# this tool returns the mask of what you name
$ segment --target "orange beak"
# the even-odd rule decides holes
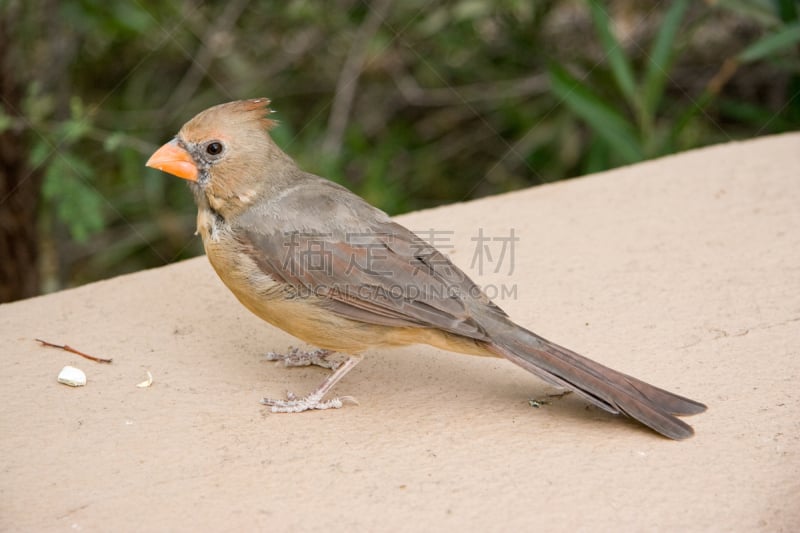
[[[189,153],[178,145],[177,139],[174,139],[158,149],[149,159],[146,163],[146,166],[160,170],[191,181],[197,181],[198,173],[197,167]]]

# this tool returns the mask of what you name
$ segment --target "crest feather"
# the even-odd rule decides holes
[[[207,109],[194,117],[186,126],[192,125],[192,129],[198,128],[204,129],[213,125],[226,124],[238,124],[252,122],[256,122],[265,130],[271,130],[278,122],[268,117],[274,112],[269,108],[270,99],[266,98],[253,99],[234,101],[217,105]]]

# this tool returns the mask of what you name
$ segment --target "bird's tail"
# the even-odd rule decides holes
[[[487,349],[495,354],[506,358],[551,384],[574,391],[592,403],[614,414],[623,413],[667,437],[678,440],[690,437],[694,432],[692,427],[676,417],[700,413],[706,410],[706,406],[693,400],[674,394],[602,365],[543,338],[509,321],[504,323],[501,328],[493,329],[492,342],[487,345]]]

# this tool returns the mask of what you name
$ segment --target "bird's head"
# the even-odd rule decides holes
[[[271,139],[267,131],[277,123],[267,117],[271,112],[268,106],[270,101],[267,97],[226,103],[212,107],[198,114],[183,126],[175,138],[158,149],[147,162],[146,166],[161,170],[192,182],[198,202],[206,200],[212,208],[222,213],[236,211],[244,207],[269,188],[272,181],[282,181],[282,176],[288,168],[293,167],[293,162]]]

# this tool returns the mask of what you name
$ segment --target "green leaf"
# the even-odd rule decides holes
[[[599,35],[605,53],[608,60],[617,85],[633,109],[638,108],[636,85],[632,69],[628,60],[625,55],[622,47],[613,34],[612,29],[613,23],[604,8],[597,0],[590,0],[589,2],[594,23]]]
[[[688,0],[676,0],[671,5],[664,17],[651,49],[642,88],[644,108],[644,112],[652,119],[662,99],[676,37],[688,5]]]
[[[777,10],[782,21],[786,22],[797,21],[798,19],[798,13],[797,9],[796,0],[777,0]]]
[[[37,168],[45,162],[52,154],[54,150],[49,140],[40,138],[35,141],[29,153],[28,158],[29,163],[33,168]]]
[[[463,0],[455,5],[452,11],[453,18],[456,20],[473,20],[485,17],[490,13],[493,7],[491,3],[480,0]]]
[[[87,120],[81,118],[79,119],[68,119],[61,123],[58,128],[59,136],[63,143],[71,144],[81,139],[91,130],[91,126]]]
[[[2,133],[13,126],[14,122],[13,118],[6,113],[4,108],[0,108],[0,133]]]
[[[781,22],[774,7],[774,0],[716,0],[715,5],[720,8],[732,11],[737,16],[746,20],[750,19],[763,26],[772,26]]]
[[[118,131],[112,133],[105,138],[103,142],[103,146],[104,150],[108,152],[112,152],[118,149],[122,145],[126,138],[125,133]]]
[[[714,94],[707,90],[698,97],[682,112],[674,122],[670,132],[668,142],[674,146],[680,146],[678,141],[686,127],[693,122],[695,118],[703,113],[706,108],[714,99]]]
[[[617,153],[627,163],[641,161],[644,157],[642,145],[630,123],[609,105],[596,96],[592,91],[559,66],[551,64],[549,71],[552,91],[577,115],[588,123],[597,135],[603,138]]]
[[[795,23],[786,26],[774,33],[769,34],[765,36],[746,48],[737,56],[740,62],[745,63],[756,61],[772,55],[786,48],[788,48],[800,43],[800,23]]]
[[[609,164],[608,159],[609,151],[607,143],[602,138],[595,138],[590,142],[582,168],[581,174],[590,174],[609,169]]]
[[[105,201],[95,188],[88,185],[86,180],[90,178],[92,171],[91,167],[81,159],[68,153],[63,153],[53,157],[46,171],[42,191],[43,198],[55,211],[59,220],[67,226],[71,235],[76,241],[85,242],[91,235],[104,227],[103,206]]]
[[[718,103],[719,110],[723,116],[751,126],[756,129],[765,133],[771,133],[790,130],[792,127],[792,122],[788,118],[785,113],[777,114],[772,110],[766,107],[748,102],[730,99],[720,99]]]

